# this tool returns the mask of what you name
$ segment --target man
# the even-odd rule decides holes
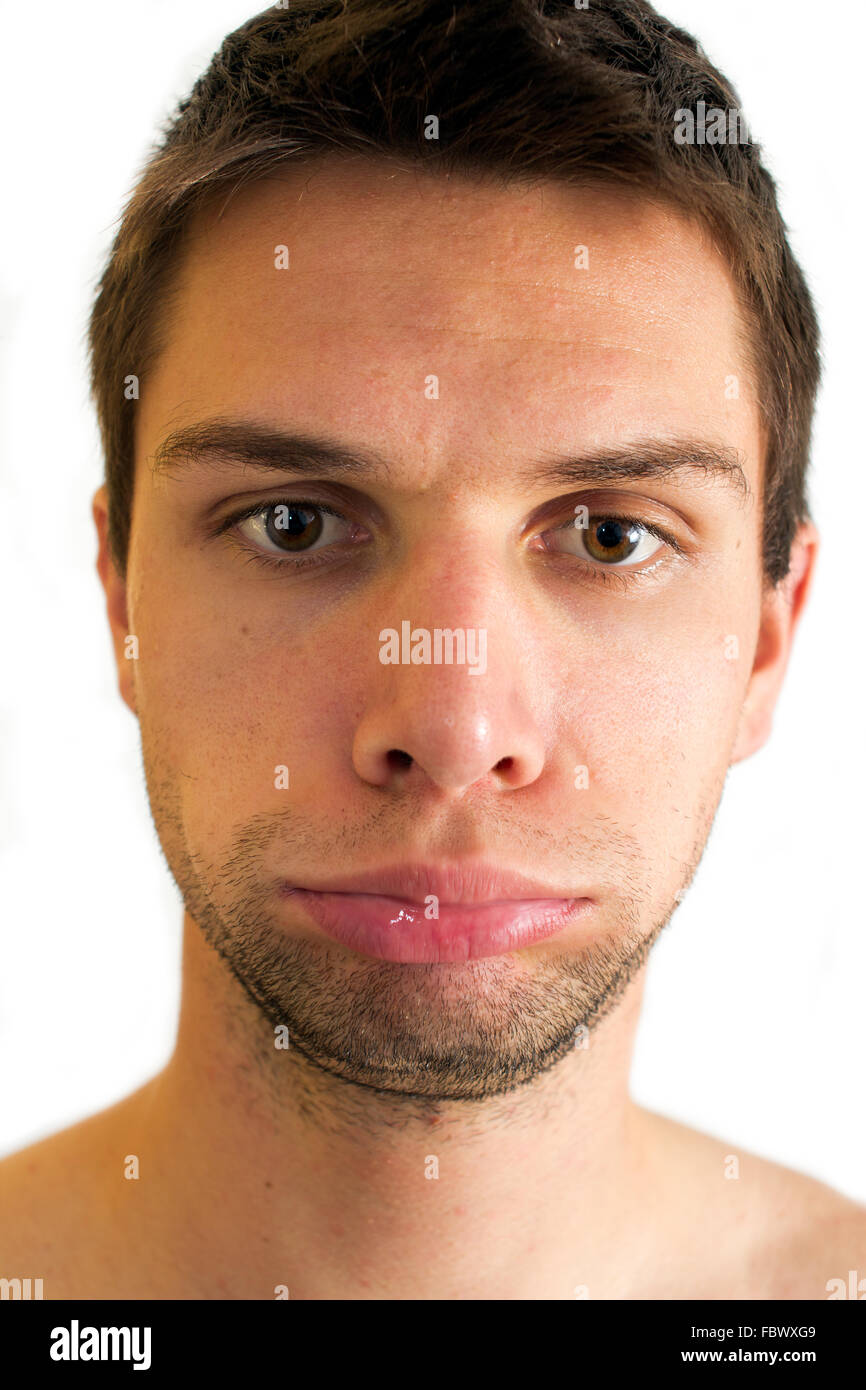
[[[129,204],[93,309],[90,357],[108,467],[92,504],[121,694],[139,722],[153,820],[185,905],[182,1003],[176,1049],[166,1069],[124,1102],[2,1163],[3,1272],[39,1272],[46,1298],[540,1299],[827,1298],[828,1282],[866,1259],[866,1211],[821,1184],[641,1109],[627,1088],[648,952],[693,878],[730,768],[765,744],[818,548],[803,489],[818,366],[815,315],[756,148],[741,133],[736,95],[693,42],[643,3],[366,3],[275,6],[232,35],[176,116]]]

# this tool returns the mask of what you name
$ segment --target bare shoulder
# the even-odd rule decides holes
[[[123,1163],[116,1137],[125,1132],[124,1118],[135,1110],[148,1089],[147,1085],[115,1105],[0,1159],[0,1279],[43,1279],[46,1298],[67,1296],[71,1258],[76,1259],[76,1272],[81,1274],[82,1258],[93,1248],[94,1234],[105,1229],[112,1188],[117,1186]]]
[[[706,1293],[693,1292],[684,1296],[771,1299],[818,1299],[866,1297],[866,1207],[823,1182],[709,1134],[694,1130],[653,1112],[644,1112],[663,1152],[673,1154],[683,1231],[696,1222],[703,1248],[712,1252]]]

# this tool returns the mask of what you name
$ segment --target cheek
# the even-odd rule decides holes
[[[139,597],[135,620],[140,642],[137,695],[143,742],[176,783],[184,804],[184,819],[196,842],[222,844],[227,825],[288,810],[327,810],[329,786],[339,795],[337,760],[342,749],[351,749],[349,724],[352,701],[345,672],[329,647],[325,651],[315,623],[289,625],[277,611],[269,622],[254,613],[234,614],[187,590],[185,603],[164,604],[156,592]],[[183,589],[166,584],[164,595],[184,593]]]
[[[588,766],[589,783],[584,802],[576,802],[576,816],[600,817],[634,836],[653,863],[657,876],[675,878],[690,855],[703,826],[707,831],[724,784],[747,678],[742,642],[738,660],[729,659],[724,622],[703,622],[666,628],[653,637],[649,624],[640,633],[619,629],[615,651],[609,646],[595,655],[590,672],[576,672],[567,707],[567,726],[560,734],[574,754],[574,763]]]

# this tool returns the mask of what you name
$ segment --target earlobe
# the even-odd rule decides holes
[[[767,741],[771,732],[774,712],[790,657],[794,635],[805,607],[813,579],[820,539],[814,524],[805,521],[799,527],[792,546],[790,567],[785,578],[763,597],[760,623],[751,672],[742,707],[730,765],[741,761],[758,751]]]
[[[117,571],[108,543],[108,499],[104,484],[95,493],[92,502],[92,512],[98,535],[98,552],[96,566],[106,597],[106,607],[117,669],[119,690],[122,698],[133,714],[137,714],[135,694],[135,673],[133,661],[138,655],[136,638],[130,633],[126,582]]]

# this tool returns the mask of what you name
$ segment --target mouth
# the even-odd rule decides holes
[[[278,895],[304,910],[327,936],[359,954],[396,963],[454,963],[506,954],[553,936],[592,908],[592,898],[566,895],[517,873],[504,873],[485,865],[434,869],[419,865],[365,875],[314,888],[282,884]]]

